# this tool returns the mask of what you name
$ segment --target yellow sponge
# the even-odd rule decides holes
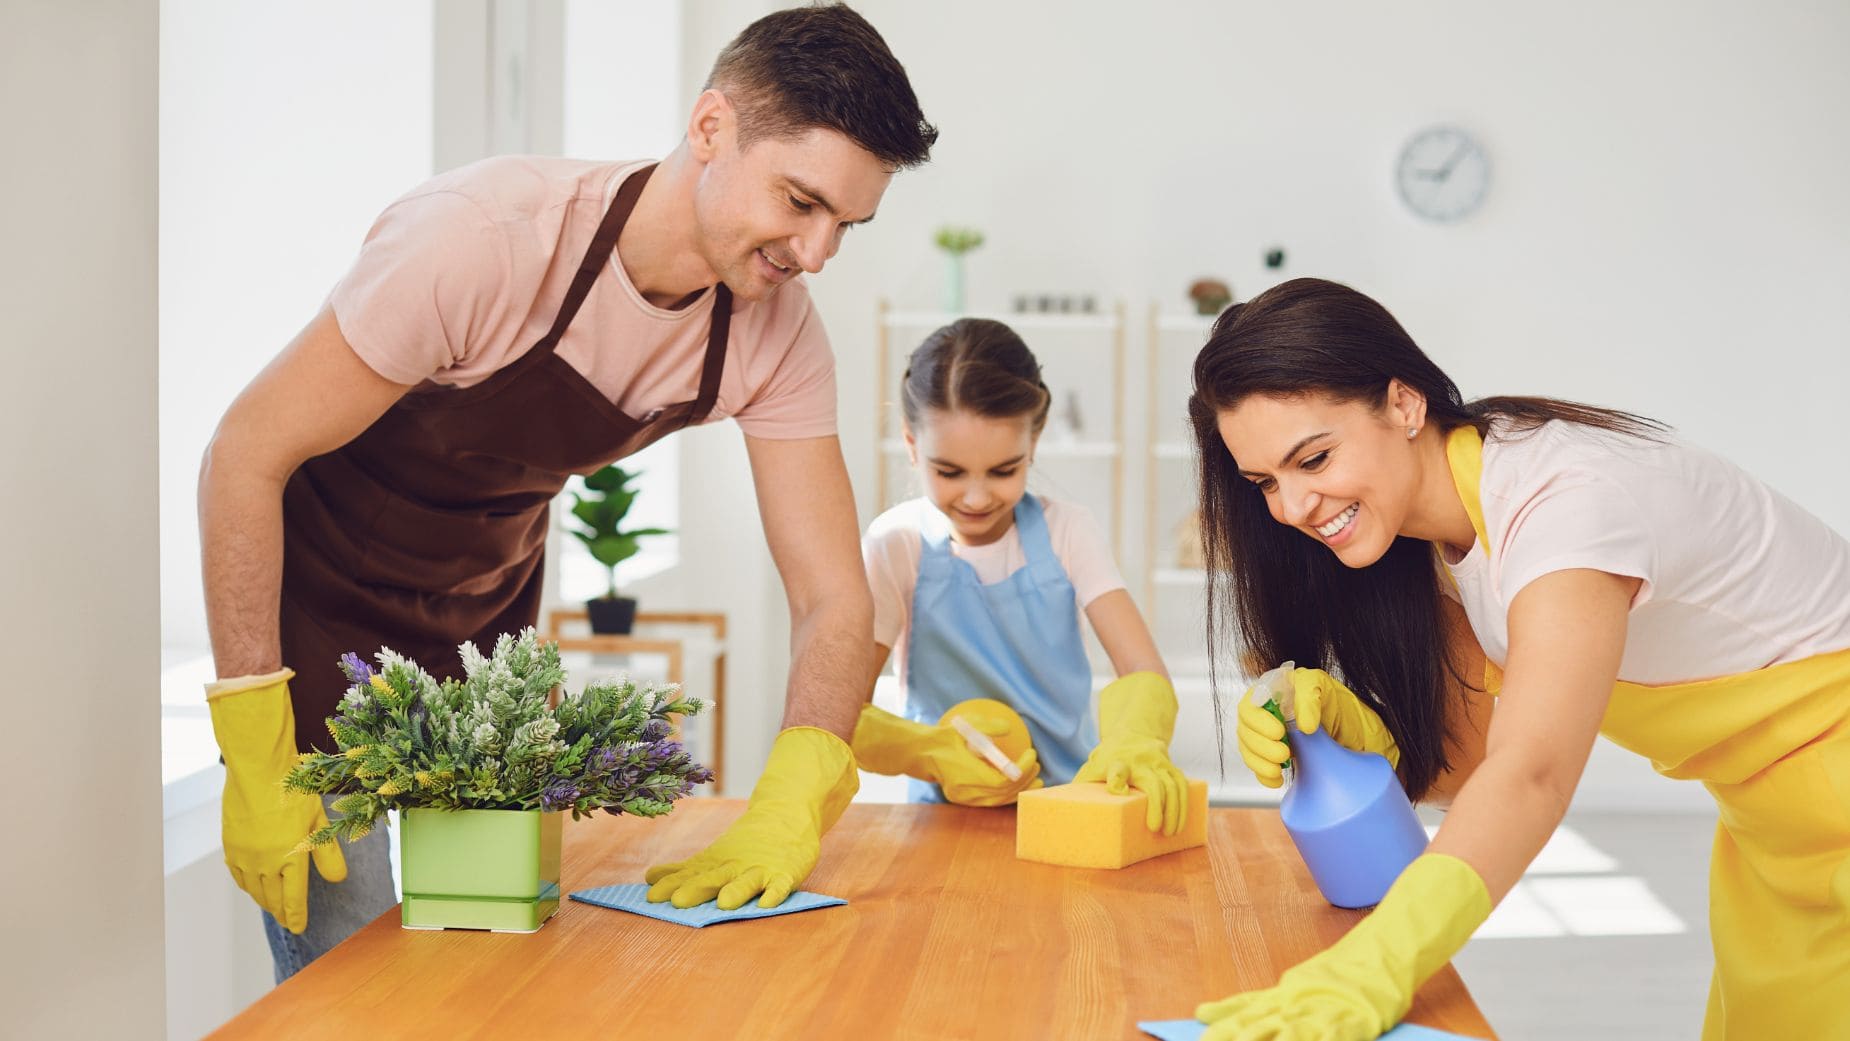
[[[1073,867],[1119,868],[1164,854],[1205,845],[1207,814],[1207,782],[1189,779],[1187,821],[1178,835],[1165,836],[1146,827],[1146,795],[1134,789],[1123,795],[1110,794],[1103,783],[1076,783],[1022,792],[1017,802],[1017,855],[1020,859]]]

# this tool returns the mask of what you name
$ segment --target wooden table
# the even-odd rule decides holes
[[[1015,860],[1013,811],[913,805],[855,805],[831,832],[807,888],[849,899],[848,906],[696,929],[569,901],[538,934],[403,931],[395,908],[246,1010],[212,1038],[578,1038],[707,1041],[711,1039],[1134,1039],[1136,1020],[1188,1018],[1196,1002],[1273,983],[1280,971],[1335,941],[1360,915],[1324,903],[1272,809],[1213,809],[1207,849],[1184,851],[1117,871],[1065,869]],[[660,821],[605,817],[566,823],[562,871],[566,891],[640,880],[645,866],[698,851],[741,810],[740,800],[688,800]],[[1449,965],[1421,990],[1408,1020],[1474,1037],[1495,1037]]]

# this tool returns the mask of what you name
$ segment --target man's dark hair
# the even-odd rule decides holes
[[[924,164],[939,132],[924,117],[904,70],[877,31],[859,14],[838,2],[777,11],[750,24],[720,52],[705,87],[721,89],[737,112],[740,148],[762,139],[797,136],[817,126],[841,132],[894,170]]]

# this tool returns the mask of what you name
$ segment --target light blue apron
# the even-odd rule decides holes
[[[1052,549],[1043,508],[1033,495],[1023,495],[1013,517],[1027,564],[1001,582],[983,585],[972,566],[951,553],[949,519],[934,508],[923,509],[918,582],[913,596],[907,663],[906,717],[933,725],[953,705],[976,696],[994,698],[1015,707],[1029,728],[1047,786],[1068,783],[1097,743],[1097,728],[1090,709],[1092,675],[1081,629],[1074,588]],[[944,802],[937,785],[913,779],[908,789],[912,801]]]

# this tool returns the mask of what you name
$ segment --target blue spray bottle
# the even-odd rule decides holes
[[[1262,676],[1253,690],[1254,700],[1284,720],[1291,752],[1291,782],[1280,805],[1281,818],[1324,897],[1337,907],[1358,908],[1376,905],[1404,868],[1424,851],[1428,838],[1390,763],[1380,755],[1345,749],[1321,727],[1313,734],[1302,733],[1296,725],[1292,674],[1296,664],[1287,662]]]

